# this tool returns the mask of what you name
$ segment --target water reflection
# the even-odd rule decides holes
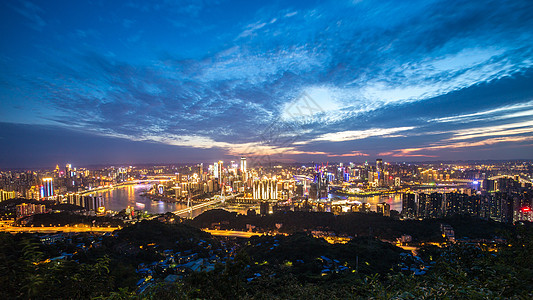
[[[151,188],[152,184],[140,184],[138,185],[132,185],[124,186],[102,192],[98,194],[103,197],[104,204],[107,209],[118,211],[124,209],[128,206],[133,206],[137,210],[147,211],[148,213],[159,214],[170,212],[186,208],[186,204],[176,203],[169,203],[161,201],[153,201],[140,195]],[[369,196],[364,197],[360,196],[342,196],[330,194],[328,198],[334,203],[342,204],[348,202],[354,202],[369,203],[371,206],[371,210],[376,211],[376,204],[383,202],[389,203],[391,210],[401,211],[401,194],[392,194]],[[207,210],[211,209],[212,206],[193,211],[192,218]],[[240,213],[245,213],[249,206],[243,206],[236,210]],[[232,211],[236,211],[235,207],[226,207],[226,204],[221,206]]]
[[[363,203],[370,203],[372,211],[376,211],[376,204],[384,202],[389,204],[391,210],[395,210],[401,212],[402,205],[401,194],[391,194],[368,196],[363,197],[361,196],[339,196],[331,193],[331,198],[335,199],[335,198],[340,200],[333,200],[333,203],[338,202],[347,202],[345,201],[351,202],[355,201]]]
[[[99,195],[103,197],[104,205],[107,209],[118,211],[124,209],[128,206],[133,206],[137,210],[147,211],[149,213],[156,214],[160,214],[168,212],[173,212],[180,209],[186,208],[186,204],[176,203],[169,203],[161,201],[153,201],[145,197],[141,196],[141,194],[147,191],[151,188],[152,184],[140,184],[138,185],[131,185],[119,187],[112,190],[99,193]],[[203,209],[196,210],[192,213],[193,218],[209,208],[205,208]]]

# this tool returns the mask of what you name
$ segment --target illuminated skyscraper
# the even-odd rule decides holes
[[[204,178],[203,177],[203,163],[201,163],[197,165],[197,168],[198,178],[201,182]]]
[[[240,169],[243,174],[246,173],[247,168],[247,164],[246,159],[245,157],[241,157],[240,168]]]
[[[264,179],[262,180],[257,180],[253,182],[253,198],[255,199],[268,200],[277,199],[278,189],[277,185],[277,181],[274,179]]]
[[[378,179],[378,186],[383,186],[384,184],[384,172],[383,163],[382,159],[376,159],[376,171],[378,176],[377,181]]]
[[[68,178],[72,177],[71,176],[72,165],[70,164],[66,164],[65,169],[65,176]]]
[[[41,192],[41,198],[50,197],[54,195],[53,181],[53,178],[44,178],[42,179]]]
[[[223,176],[223,161],[219,161],[218,164],[218,177],[216,178],[219,178],[220,182],[222,182]]]
[[[219,177],[219,166],[217,162],[216,161],[213,165],[213,173],[214,177],[218,179]]]

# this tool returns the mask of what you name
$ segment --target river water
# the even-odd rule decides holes
[[[98,193],[99,196],[102,196],[106,209],[116,211],[123,210],[129,206],[133,207],[137,210],[145,211],[152,214],[162,214],[168,212],[173,212],[187,207],[186,204],[176,203],[170,203],[162,201],[154,201],[146,197],[141,196],[141,194],[147,191],[151,188],[151,184],[140,184],[136,185],[130,185],[119,187],[113,189]],[[209,208],[199,209],[192,212],[192,218],[208,209]]]
[[[376,211],[376,204],[385,202],[389,204],[391,210],[395,210],[401,213],[402,205],[402,199],[401,194],[386,194],[384,195],[379,195],[360,197],[362,196],[354,196],[342,197],[349,201],[357,201],[363,203],[370,203],[372,211]]]

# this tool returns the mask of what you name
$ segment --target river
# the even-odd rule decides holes
[[[151,184],[140,184],[136,185],[130,185],[118,187],[98,193],[99,196],[102,196],[106,209],[116,211],[124,210],[128,206],[132,206],[137,210],[141,210],[153,214],[162,214],[168,212],[173,212],[187,207],[186,204],[176,203],[171,203],[160,201],[153,201],[146,197],[141,196],[142,193],[147,191],[151,188]],[[204,208],[193,211],[192,216],[193,217],[210,208]]]
[[[369,196],[361,197],[363,196],[346,196],[341,198],[345,199],[349,201],[357,201],[363,203],[370,203],[372,211],[376,211],[376,204],[384,202],[389,204],[391,210],[395,210],[401,213],[402,205],[402,199],[401,194],[397,193],[398,194],[389,194]]]
[[[130,185],[119,187],[113,189],[98,193],[98,195],[103,197],[105,207],[110,210],[119,211],[129,206],[135,207],[136,210],[140,210],[155,214],[160,214],[168,212],[173,212],[180,209],[186,208],[186,204],[176,203],[169,203],[161,201],[154,201],[140,195],[142,193],[150,189],[151,184],[139,184],[137,185]],[[333,198],[333,202],[354,201],[371,204],[371,210],[375,212],[377,203],[385,202],[389,204],[391,210],[395,210],[401,213],[402,205],[401,194],[389,194],[370,196],[365,197],[359,196],[338,196],[334,194],[330,194],[329,199]],[[192,218],[207,210],[213,207],[206,207],[192,212]],[[240,208],[239,213],[245,213],[247,208]],[[446,192],[445,190],[440,192]]]

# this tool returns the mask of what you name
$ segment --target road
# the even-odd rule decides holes
[[[230,196],[221,196],[210,201],[205,202],[183,209],[176,211],[172,212],[176,215],[181,215],[192,212],[194,210],[198,209],[212,205],[225,202],[226,200],[235,198],[238,195],[232,195]]]
[[[0,227],[0,232],[21,233],[54,233],[58,232],[73,233],[101,233],[112,232],[121,228],[117,227],[102,227],[80,226],[58,226],[36,227],[25,227],[9,226]]]
[[[222,230],[217,230],[203,229],[203,231],[207,232],[215,236],[239,237],[244,238],[249,238],[255,236],[260,236],[264,234],[265,233],[246,232],[242,231]]]

